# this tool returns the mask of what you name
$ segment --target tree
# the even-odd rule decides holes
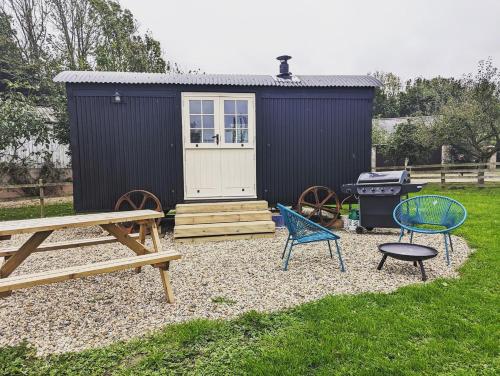
[[[403,88],[400,78],[392,73],[376,72],[372,75],[380,80],[383,86],[375,90],[374,105],[374,117],[400,117],[430,115],[435,115],[440,109],[444,105],[452,98],[456,98],[463,89],[461,81],[451,78],[436,77],[431,79],[427,79],[419,77],[407,81]]]
[[[68,117],[66,110],[64,86],[53,83],[53,77],[63,69],[156,72],[179,71],[178,66],[165,60],[160,44],[150,33],[140,34],[137,22],[130,11],[122,8],[118,2],[113,0],[0,0],[0,96],[4,97],[17,92],[24,94],[33,105],[50,106],[54,111],[58,120],[51,133],[60,143],[69,143]],[[19,98],[14,96],[9,100],[14,101]]]
[[[473,156],[477,161],[486,162],[492,155],[500,150],[500,73],[490,60],[479,62],[478,70],[475,75],[469,74],[462,81],[464,88],[460,96],[449,101],[441,110],[436,126],[436,133],[441,141],[450,145],[467,155]]]
[[[463,88],[459,80],[452,78],[436,77],[431,79],[419,78],[412,80],[408,80],[406,84],[405,90],[400,92],[399,97],[399,116],[410,116],[433,115],[437,114],[442,106],[443,106],[452,98],[458,97]]]
[[[49,130],[45,125],[43,120],[38,114],[34,105],[21,94],[16,93],[4,98],[0,98],[0,158],[5,159],[7,164],[18,163],[25,164],[29,158],[27,157],[22,158],[19,154],[20,150],[25,143],[30,140],[38,145],[48,143],[49,139]]]
[[[381,127],[377,119],[374,119],[372,129],[372,145],[383,145],[387,143],[389,138],[389,134],[386,130]]]
[[[100,29],[100,37],[96,47],[96,70],[121,71],[154,72],[165,72],[168,66],[166,62],[163,58],[160,43],[157,41],[148,33],[142,36],[138,33],[138,26],[131,12],[127,9],[122,9],[118,2],[107,0],[91,0],[98,16]]]
[[[15,41],[15,32],[11,26],[10,17],[2,11],[0,11],[0,91],[4,92],[14,85],[17,80],[24,75],[22,68],[22,54]]]
[[[62,59],[70,70],[82,70],[91,68],[91,59],[92,55],[95,51],[97,42],[99,38],[99,27],[97,14],[95,9],[89,0],[48,0],[51,7],[51,19],[57,32],[53,40],[53,46]]]
[[[3,12],[12,16],[17,32],[14,36],[19,48],[23,55],[25,61],[31,63],[36,62],[42,58],[47,52],[46,46],[48,34],[48,28],[49,8],[46,0],[3,0],[2,7]]]
[[[436,147],[433,141],[432,128],[421,121],[416,121],[408,119],[408,121],[397,125],[394,132],[388,137],[388,141],[384,153],[391,160],[397,165],[403,164],[406,158],[411,164],[422,164],[427,162],[431,152]]]
[[[374,117],[399,117],[399,96],[402,88],[400,78],[396,75],[392,73],[387,73],[378,71],[372,74],[372,75],[382,83],[382,87],[375,89],[374,106]]]

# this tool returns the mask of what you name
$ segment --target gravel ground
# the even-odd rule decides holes
[[[380,255],[377,250],[378,243],[397,241],[397,233],[390,232],[359,235],[339,230],[342,250],[347,270],[344,274],[339,271],[337,258],[329,259],[327,244],[321,243],[299,246],[293,255],[287,273],[281,270],[281,254],[287,235],[286,230],[278,230],[274,238],[198,244],[194,245],[174,244],[170,235],[161,240],[165,249],[178,248],[184,258],[171,264],[171,277],[177,303],[171,305],[166,303],[158,271],[147,265],[139,275],[130,270],[15,291],[11,296],[0,300],[0,346],[14,345],[25,339],[35,345],[39,354],[58,353],[102,346],[118,340],[123,340],[145,334],[166,324],[200,318],[230,318],[249,310],[272,311],[286,308],[331,294],[355,294],[368,291],[389,292],[408,284],[421,283],[419,270],[410,263],[389,259],[381,272],[376,270]],[[131,255],[131,251],[121,245],[111,244],[68,250],[33,254],[16,270],[15,275],[101,261]],[[448,268],[444,260],[442,237],[415,235],[416,242],[436,247],[441,253],[435,258],[424,263],[430,281],[439,277],[458,277],[456,270],[467,258],[469,250],[464,240],[454,236],[453,266]],[[98,236],[103,232],[98,228],[64,230],[54,233],[50,239],[57,240]],[[27,236],[17,236],[2,245],[20,244]]]

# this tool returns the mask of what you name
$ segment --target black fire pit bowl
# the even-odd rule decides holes
[[[379,250],[383,255],[382,259],[376,269],[381,270],[387,258],[390,257],[404,261],[409,261],[419,265],[422,275],[422,280],[426,282],[427,278],[424,267],[423,261],[434,257],[438,254],[437,250],[431,247],[416,244],[395,242],[393,243],[385,243],[378,246]]]

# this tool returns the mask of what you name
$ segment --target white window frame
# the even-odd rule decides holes
[[[222,149],[231,148],[238,149],[251,148],[255,148],[255,127],[256,123],[255,98],[255,93],[218,93],[196,92],[185,92],[181,93],[182,111],[183,143],[185,149],[218,148]],[[190,123],[189,100],[214,100],[214,130],[215,134],[219,134],[219,145],[212,143],[191,143],[190,136]],[[233,100],[248,100],[248,142],[243,144],[239,143],[226,143],[224,135],[225,128],[224,123],[224,99]]]

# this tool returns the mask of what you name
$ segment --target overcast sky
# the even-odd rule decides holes
[[[148,30],[160,41],[168,59],[178,62],[185,69],[198,68],[207,73],[276,74],[279,64],[274,57],[283,54],[291,54],[290,69],[294,74],[363,74],[377,70],[395,73],[406,79],[417,76],[431,77],[439,75],[460,77],[464,73],[474,71],[479,60],[492,57],[496,66],[500,66],[500,0],[412,0],[280,0],[120,0],[121,4],[132,11],[144,31]]]

